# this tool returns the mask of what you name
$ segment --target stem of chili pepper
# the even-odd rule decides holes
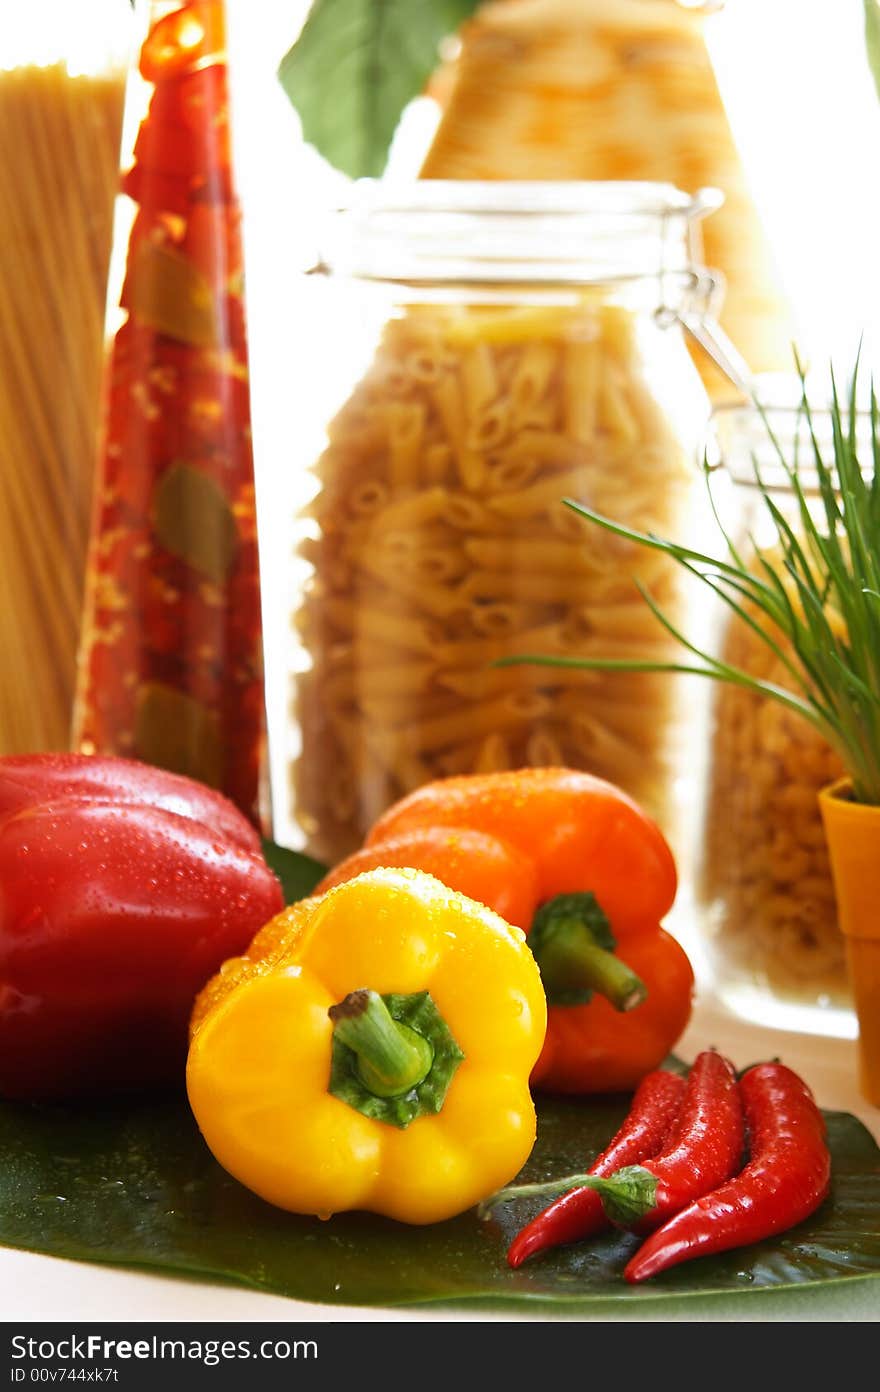
[[[824,1119],[805,1083],[792,1071],[780,1063],[767,1063],[750,1068],[740,1081],[752,1158],[739,1175],[681,1210],[643,1244],[623,1272],[628,1282],[639,1283],[685,1260],[750,1244],[794,1226],[812,1214],[827,1196],[830,1184],[831,1162],[825,1135]]]
[[[615,953],[616,943],[609,922],[592,893],[559,894],[542,906],[536,914],[529,935],[529,944],[538,964],[549,1003],[553,1005],[585,1004],[590,1000],[594,991],[604,995],[618,1010],[627,1011],[641,1003],[648,994],[644,983]]]
[[[685,1080],[681,1075],[660,1069],[648,1073],[637,1086],[628,1116],[609,1144],[590,1167],[590,1177],[602,1177],[612,1173],[623,1165],[646,1159],[658,1153],[673,1128],[685,1089]],[[582,1239],[607,1227],[607,1222],[599,1195],[594,1189],[583,1186],[569,1190],[535,1217],[519,1232],[508,1250],[507,1258],[509,1266],[516,1268],[529,1258],[549,1248]],[[508,1197],[524,1190],[505,1191]]]
[[[699,1054],[688,1077],[679,1115],[666,1149],[642,1164],[618,1170],[611,1178],[591,1178],[588,1184],[599,1192],[607,1216],[614,1224],[643,1231],[658,1226],[673,1214],[727,1180],[738,1168],[743,1157],[744,1131],[742,1104],[733,1066],[713,1049]]]
[[[616,1225],[643,1231],[657,1226],[677,1211],[730,1178],[741,1162],[744,1138],[742,1106],[732,1065],[713,1049],[699,1054],[690,1072],[678,1115],[663,1152],[641,1164],[618,1169],[609,1178],[578,1174],[544,1187],[546,1192],[583,1185],[598,1191],[606,1216]],[[511,1197],[510,1191],[501,1190],[499,1198]]]
[[[599,1202],[599,1210],[610,1218],[612,1206],[614,1210],[613,1222],[618,1226],[629,1227],[635,1225],[652,1205],[657,1183],[648,1171],[636,1166],[617,1169],[609,1180],[595,1176],[592,1172],[574,1173],[556,1180],[523,1184],[505,1187],[478,1206],[479,1217],[485,1217],[498,1204],[512,1199],[540,1197],[565,1191],[564,1198],[581,1188],[595,1193]],[[623,1176],[623,1184],[618,1188],[616,1181]],[[605,1199],[607,1193],[609,1199],[606,1206]],[[600,1228],[608,1223],[600,1223]]]
[[[377,1097],[386,1098],[401,1095],[416,1087],[427,1077],[434,1059],[434,1051],[429,1041],[408,1026],[394,1020],[381,996],[371,990],[362,989],[349,993],[343,1001],[329,1008],[328,1014],[334,1025],[334,1036],[357,1054],[358,1073],[364,1086]]]

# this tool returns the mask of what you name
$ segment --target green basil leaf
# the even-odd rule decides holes
[[[598,1315],[628,1308],[637,1319],[641,1301],[660,1300],[684,1313],[698,1296],[786,1288],[880,1275],[880,1151],[865,1127],[848,1113],[826,1113],[833,1160],[833,1193],[813,1217],[788,1232],[749,1247],[684,1264],[637,1288],[626,1285],[620,1272],[640,1239],[617,1232],[549,1252],[512,1272],[504,1259],[511,1237],[541,1204],[519,1200],[503,1204],[489,1221],[480,1221],[472,1210],[444,1223],[415,1228],[370,1214],[340,1214],[325,1222],[288,1214],[263,1203],[224,1172],[209,1155],[183,1099],[92,1109],[0,1104],[0,1243],[61,1257],[219,1279],[309,1301],[380,1306],[434,1302],[456,1305],[486,1301],[538,1312],[549,1307]],[[606,1143],[627,1110],[627,1098],[541,1100],[537,1144],[521,1179],[544,1180],[579,1170]]]
[[[225,583],[234,564],[238,549],[238,530],[229,500],[218,483],[202,471],[179,461],[166,469],[156,485],[153,503],[156,538],[166,550],[218,586]]]
[[[223,786],[226,756],[219,715],[190,694],[160,682],[149,682],[139,688],[136,699],[134,741],[134,754],[140,760],[196,780],[216,789]]]
[[[352,177],[379,176],[384,168],[390,144],[404,107],[420,93],[439,59],[439,43],[476,9],[479,0],[315,0],[299,38],[280,64],[279,80],[299,114],[304,136],[334,166]]]
[[[210,348],[218,346],[220,327],[216,302],[209,282],[185,254],[175,248],[147,241],[141,243],[129,268],[123,292],[123,302],[134,320],[178,341],[198,347]]]
[[[880,0],[864,0],[865,40],[869,65],[880,97]]]
[[[286,904],[291,904],[309,896],[327,872],[326,867],[306,855],[286,848],[268,839],[264,839],[262,848],[267,863],[277,876],[281,884]]]

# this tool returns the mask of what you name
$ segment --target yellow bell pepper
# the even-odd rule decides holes
[[[187,1076],[190,1104],[206,1141],[218,1161],[243,1184],[276,1206],[328,1218],[334,1212],[362,1208],[417,1225],[442,1220],[465,1210],[506,1184],[519,1170],[533,1147],[537,1122],[527,1082],[544,1040],[547,1010],[540,976],[524,935],[491,911],[417,870],[379,868],[283,912],[258,935],[245,958],[233,959],[205,989],[195,1006]]]

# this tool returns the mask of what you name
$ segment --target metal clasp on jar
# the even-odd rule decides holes
[[[721,326],[716,312],[724,294],[724,277],[717,271],[706,269],[689,273],[689,282],[676,306],[664,303],[655,312],[656,320],[662,328],[678,324],[704,351],[737,391],[747,398],[754,399],[755,393],[751,372],[744,358]]]

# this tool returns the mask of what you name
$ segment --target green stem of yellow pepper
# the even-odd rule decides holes
[[[535,916],[528,942],[537,961],[549,1003],[558,1005],[587,1003],[595,990],[606,997],[617,1010],[626,1011],[640,1004],[647,994],[644,982],[615,953],[615,941],[606,917],[591,893],[560,894],[543,905]]]
[[[352,992],[340,1003],[331,1007],[328,1013],[334,1024],[335,1038],[356,1053],[358,1074],[363,1085],[377,1097],[384,1098],[399,1096],[418,1086],[428,1075],[434,1059],[434,1051],[429,1041],[408,1026],[394,1020],[381,996],[371,990],[363,989]]]
[[[369,989],[353,991],[343,1001],[329,1009],[333,1030],[328,1092],[364,1115],[404,1130],[417,1117],[436,1114],[441,1110],[451,1081],[464,1056],[428,991],[406,994],[389,993],[381,996]]]

